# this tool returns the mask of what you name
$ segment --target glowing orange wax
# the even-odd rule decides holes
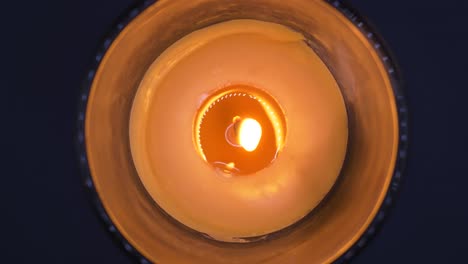
[[[283,112],[278,104],[272,97],[262,90],[244,85],[234,85],[217,91],[207,98],[201,106],[195,119],[194,132],[196,149],[205,161],[229,175],[237,175],[253,173],[266,167],[275,160],[283,146],[286,133],[286,123]]]
[[[243,237],[261,236],[284,228],[298,221],[315,208],[330,190],[339,175],[346,151],[348,131],[345,105],[337,83],[325,64],[304,41],[304,36],[281,25],[253,20],[235,20],[218,24],[193,32],[175,43],[159,56],[148,70],[139,87],[133,103],[130,122],[130,141],[133,160],[141,181],[148,192],[161,208],[182,224],[219,240],[228,241],[242,241]]]

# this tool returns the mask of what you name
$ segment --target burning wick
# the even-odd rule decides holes
[[[236,115],[233,119],[232,124],[228,126],[225,133],[225,137],[228,143],[233,146],[237,147],[241,147],[245,150],[249,152],[254,151],[257,147],[261,139],[262,135],[262,128],[260,124],[257,120],[250,118],[243,118],[243,119]]]

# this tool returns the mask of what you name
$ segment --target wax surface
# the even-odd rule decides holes
[[[148,70],[141,83],[133,103],[130,122],[130,139],[132,155],[138,174],[147,191],[163,210],[186,226],[219,240],[236,242],[238,238],[264,235],[284,228],[298,221],[315,208],[330,190],[339,175],[345,155],[348,135],[347,116],[343,99],[335,79],[315,52],[306,45],[303,36],[281,25],[251,20],[235,20],[214,25],[191,33],[174,44],[158,57]],[[195,115],[205,98],[215,91],[236,84],[249,85],[262,89],[276,99],[284,111],[288,131],[282,151],[271,165],[247,177],[222,177],[197,154],[193,137],[193,126]]]

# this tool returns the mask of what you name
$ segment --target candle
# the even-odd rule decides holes
[[[306,45],[304,36],[282,25],[252,20],[234,20],[210,26],[185,36],[164,51],[148,69],[138,89],[133,103],[130,120],[130,141],[132,157],[140,179],[149,194],[162,209],[182,224],[222,241],[242,241],[242,238],[265,235],[282,229],[298,221],[314,209],[331,189],[339,174],[345,157],[348,134],[346,109],[339,87],[327,67],[313,50]]]

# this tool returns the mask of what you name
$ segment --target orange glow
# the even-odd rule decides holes
[[[195,119],[194,132],[195,147],[200,156],[208,163],[226,173],[238,175],[243,174],[251,174],[264,168],[273,162],[284,145],[284,141],[286,129],[284,114],[275,99],[263,91],[249,86],[237,85],[216,91],[207,98],[201,106]]]

